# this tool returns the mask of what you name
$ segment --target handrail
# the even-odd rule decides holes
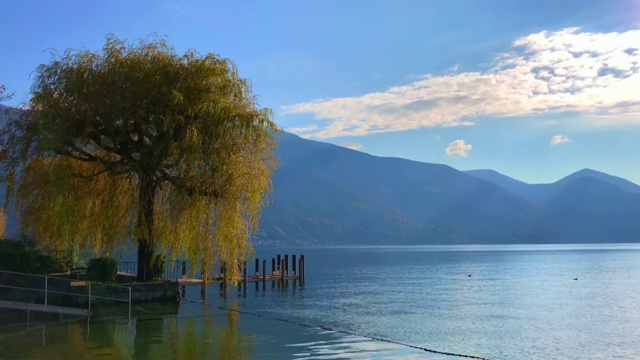
[[[0,270],[0,273],[5,273],[17,275],[19,276],[43,278],[45,279],[44,289],[29,287],[0,284],[0,287],[23,290],[45,292],[44,305],[48,305],[48,293],[55,294],[75,296],[84,297],[88,297],[88,310],[91,311],[91,299],[100,299],[113,301],[128,302],[129,304],[129,320],[131,319],[132,297],[131,287],[88,281],[81,281],[88,285],[88,294],[64,292],[48,289],[48,283],[50,278],[69,282],[78,282],[78,280],[46,275],[33,274],[10,271],[4,270]],[[92,286],[103,286],[127,289],[128,291],[128,299],[124,299],[93,295],[91,293]]]

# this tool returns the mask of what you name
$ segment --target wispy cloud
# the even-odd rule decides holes
[[[571,141],[568,136],[562,135],[556,135],[552,137],[551,142],[550,140],[551,145],[556,145],[569,142]]]
[[[472,145],[470,144],[466,144],[464,140],[456,140],[449,144],[449,145],[445,150],[447,155],[450,156],[461,156],[466,157],[468,154],[472,149]]]
[[[349,148],[355,150],[360,150],[363,148],[363,144],[354,142],[341,142],[339,145],[343,147]]]
[[[576,27],[558,31],[544,31],[516,39],[512,44],[512,51],[498,55],[494,60],[492,68],[486,71],[452,73],[440,76],[426,75],[418,77],[410,84],[359,96],[321,100],[281,107],[281,114],[311,113],[316,120],[325,120],[322,126],[300,133],[309,137],[326,138],[342,136],[356,136],[421,128],[472,125],[478,117],[515,117],[549,113],[572,112],[586,113],[597,122],[629,124],[618,119],[640,115],[640,57],[640,30],[605,33],[580,32]]]

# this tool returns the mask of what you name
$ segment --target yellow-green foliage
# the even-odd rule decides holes
[[[212,53],[202,54],[191,50],[180,56],[162,38],[154,37],[132,43],[109,37],[102,51],[68,50],[37,69],[29,109],[24,116],[9,123],[2,144],[7,156],[3,160],[5,169],[14,175],[9,180],[24,230],[36,239],[54,248],[62,248],[71,243],[80,244],[98,254],[119,250],[130,237],[149,244],[156,250],[168,250],[172,255],[185,254],[193,264],[201,264],[210,272],[218,260],[226,261],[231,272],[237,271],[237,264],[252,252],[247,238],[257,230],[260,211],[271,189],[271,175],[275,168],[275,135],[279,130],[271,118],[271,110],[259,108],[248,81],[239,77],[233,63]]]
[[[0,211],[0,239],[4,238],[5,233],[6,229],[6,215],[5,215],[3,210],[1,208]]]

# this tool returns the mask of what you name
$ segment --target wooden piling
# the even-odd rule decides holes
[[[280,274],[280,278],[283,284],[284,284],[285,276],[285,270],[284,272],[285,262],[283,258],[281,264],[280,270],[281,268]]]
[[[182,261],[182,278],[184,278],[186,274],[186,261]]]
[[[204,265],[205,264],[202,264],[201,269],[202,278],[203,280],[201,286],[201,298],[203,302],[205,302],[207,297],[207,289],[208,271]]]
[[[276,259],[274,258],[270,259],[272,260],[271,270],[271,274],[275,274],[276,268]]]
[[[227,278],[227,267],[226,263],[223,263],[222,267],[223,281],[223,289],[226,294],[227,288],[227,283],[228,285]]]
[[[243,263],[243,289],[246,294],[248,283],[248,268],[247,270],[248,264],[247,260],[246,259]]]
[[[284,257],[284,269],[285,277],[289,275],[289,258],[288,254],[285,254]]]
[[[267,266],[267,261],[265,260],[263,260],[263,266],[262,279],[263,285],[266,284],[267,274],[267,270],[266,272]],[[264,286],[263,287],[264,289]]]
[[[259,258],[256,258],[255,261],[255,275],[258,275],[259,273]],[[264,272],[264,269],[263,270]]]
[[[292,254],[292,273],[295,278],[296,274],[296,255],[294,254]]]
[[[282,269],[281,265],[282,265],[281,259],[281,255],[279,253],[277,256],[277,263],[278,269],[276,270],[281,271]]]
[[[304,255],[300,255],[301,264],[300,267],[300,274],[301,282],[304,282],[305,280],[305,260]]]

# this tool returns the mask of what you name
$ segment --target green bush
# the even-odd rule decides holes
[[[100,258],[95,258],[90,260],[88,264],[87,269],[86,275],[88,280],[108,283],[112,283],[116,281],[117,275],[117,263],[115,259],[107,257]]]
[[[17,241],[13,240],[4,240],[0,241],[0,270],[20,272],[35,274],[47,274],[55,272],[61,272],[69,270],[65,261],[58,257],[54,256],[50,253],[44,253],[35,248],[33,244],[26,240],[22,239]]]
[[[166,260],[166,258],[164,254],[156,254],[158,255],[154,255],[151,268],[152,272],[152,277],[150,277],[154,280],[159,280],[163,278],[165,268]]]

